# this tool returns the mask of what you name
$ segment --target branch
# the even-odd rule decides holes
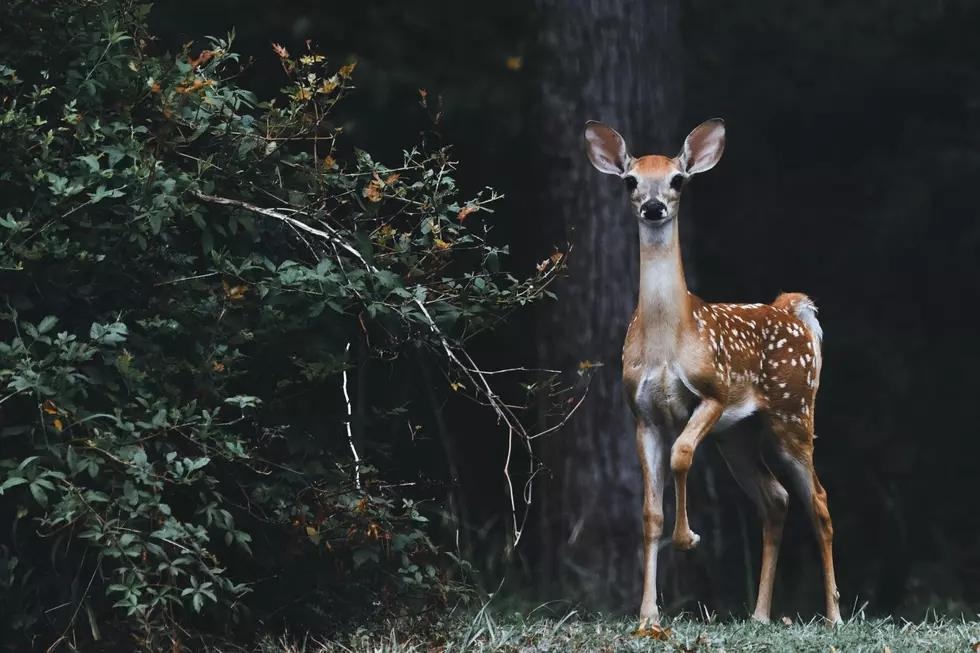
[[[345,422],[349,444],[355,461],[355,483],[358,490],[362,489],[359,468],[360,460],[354,444],[351,426],[352,408],[350,397],[348,393],[348,376],[346,366],[342,372],[343,378],[343,393],[345,398],[347,410],[347,421]],[[345,353],[349,353],[350,343],[348,342],[345,349]]]
[[[323,224],[327,231],[314,228],[301,221],[277,211],[265,208],[240,200],[209,195],[196,191],[191,191],[192,195],[204,201],[216,204],[234,206],[268,217],[276,219],[293,227],[324,239],[341,247],[360,261],[368,271],[375,272],[376,270],[358,251],[341,238],[333,228]]]

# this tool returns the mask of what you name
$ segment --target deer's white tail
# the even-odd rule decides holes
[[[773,301],[772,306],[786,311],[800,319],[809,328],[813,341],[813,345],[818,362],[816,367],[819,373],[822,361],[822,343],[823,333],[822,328],[817,318],[817,308],[813,300],[803,293],[782,293]]]

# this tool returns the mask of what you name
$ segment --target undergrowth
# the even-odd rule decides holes
[[[664,651],[688,653],[751,651],[891,652],[910,651],[980,651],[980,622],[937,618],[916,623],[889,619],[867,619],[860,613],[836,629],[829,628],[819,619],[806,621],[783,618],[766,625],[751,621],[724,621],[686,616],[664,621],[665,639],[636,635],[636,621],[608,618],[584,618],[572,611],[559,618],[537,617],[533,614],[494,615],[482,610],[476,615],[442,623],[425,635],[417,634],[411,624],[403,623],[392,628],[360,631],[344,639],[317,641],[286,637],[262,646],[261,653],[442,653],[473,651],[517,652],[522,651]]]

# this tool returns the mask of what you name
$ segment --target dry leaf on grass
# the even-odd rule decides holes
[[[672,630],[663,628],[658,625],[654,625],[638,629],[635,634],[638,637],[647,637],[659,641],[667,641],[672,634]]]

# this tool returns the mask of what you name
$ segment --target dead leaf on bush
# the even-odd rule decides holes
[[[365,196],[369,201],[378,202],[382,200],[382,193],[383,183],[377,173],[374,173],[373,178],[368,184],[365,190]]]
[[[470,205],[472,206],[467,206],[460,210],[457,217],[458,221],[462,222],[466,216],[480,209],[479,205]]]

